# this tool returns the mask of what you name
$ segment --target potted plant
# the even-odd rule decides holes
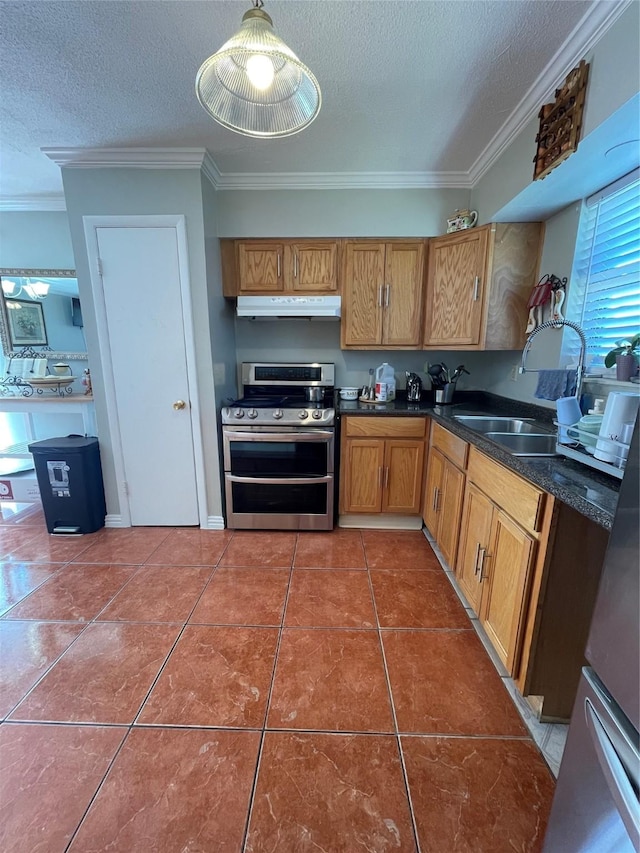
[[[636,333],[632,338],[616,342],[616,347],[611,350],[606,356],[604,360],[605,367],[609,368],[616,364],[616,379],[622,381],[627,381],[637,372],[638,364],[636,354],[640,349],[640,333]]]

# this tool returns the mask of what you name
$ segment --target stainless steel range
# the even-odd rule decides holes
[[[228,528],[267,529],[331,530],[334,522],[334,486],[335,420],[333,401],[335,368],[333,364],[243,363],[241,373],[243,396],[222,410],[223,439],[227,524]]]

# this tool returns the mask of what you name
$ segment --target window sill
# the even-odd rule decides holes
[[[635,381],[620,381],[613,378],[609,378],[601,376],[593,376],[585,375],[583,381],[585,383],[600,385],[614,386],[629,390],[637,388],[640,380],[636,377]]]

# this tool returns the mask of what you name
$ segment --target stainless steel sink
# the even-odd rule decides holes
[[[527,419],[507,417],[498,417],[455,415],[457,421],[471,429],[485,433],[493,432],[519,434],[528,433],[539,433],[538,428],[532,423],[532,419]]]
[[[485,433],[485,437],[499,444],[514,455],[519,456],[555,456],[557,437],[555,433],[549,434],[519,434],[511,432],[504,432],[490,431]]]

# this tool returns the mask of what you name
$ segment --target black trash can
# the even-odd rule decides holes
[[[75,435],[48,439],[31,443],[28,449],[33,455],[38,483],[48,531],[55,534],[82,534],[94,532],[104,526],[106,509],[98,438]]]

